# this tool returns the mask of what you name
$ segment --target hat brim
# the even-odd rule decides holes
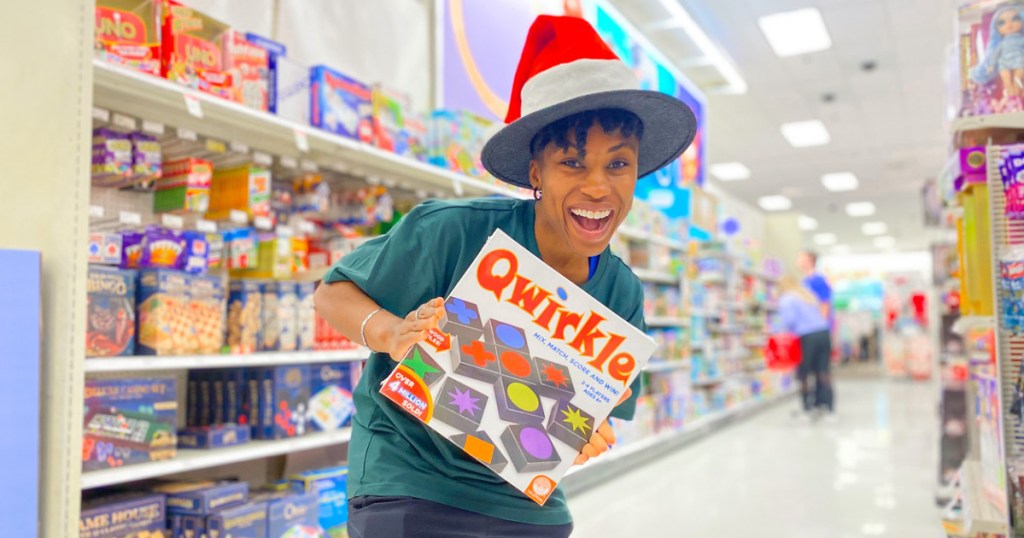
[[[530,145],[535,135],[546,126],[561,119],[581,112],[607,108],[624,109],[638,116],[643,124],[643,130],[638,159],[638,177],[643,177],[667,165],[680,156],[692,142],[696,134],[697,121],[691,109],[684,103],[669,95],[647,90],[616,90],[585,95],[533,112],[505,126],[487,141],[481,153],[482,164],[492,175],[508,183],[530,189],[529,172],[531,158]]]

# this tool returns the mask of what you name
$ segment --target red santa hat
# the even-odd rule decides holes
[[[638,173],[641,178],[676,160],[690,144],[696,133],[696,119],[689,107],[674,97],[659,92],[641,90],[638,79],[604,42],[588,21],[575,17],[541,15],[530,28],[514,80],[506,125],[487,142],[482,153],[483,166],[494,176],[518,186],[529,188],[530,145],[534,136],[546,126],[558,120],[584,111],[608,108],[627,110],[639,117],[644,127],[639,154]]]

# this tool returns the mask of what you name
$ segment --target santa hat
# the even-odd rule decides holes
[[[560,119],[585,111],[608,108],[626,110],[639,117],[644,127],[639,153],[638,174],[640,178],[663,167],[679,157],[696,135],[696,119],[689,107],[674,97],[658,92],[639,89],[639,80],[604,42],[588,22],[576,17],[541,15],[530,28],[515,77],[505,126],[488,141],[482,152],[482,163],[492,175],[514,185],[529,188],[530,144],[536,134],[546,126]]]

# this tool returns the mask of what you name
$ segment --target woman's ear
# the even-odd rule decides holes
[[[535,189],[542,189],[541,182],[540,164],[537,159],[532,159],[530,162],[529,179],[531,186]]]

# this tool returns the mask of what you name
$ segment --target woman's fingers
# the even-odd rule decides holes
[[[606,421],[599,426],[594,438],[599,438],[606,443],[606,447],[614,444],[616,440],[616,436],[609,423]],[[595,442],[592,438],[591,443]]]

